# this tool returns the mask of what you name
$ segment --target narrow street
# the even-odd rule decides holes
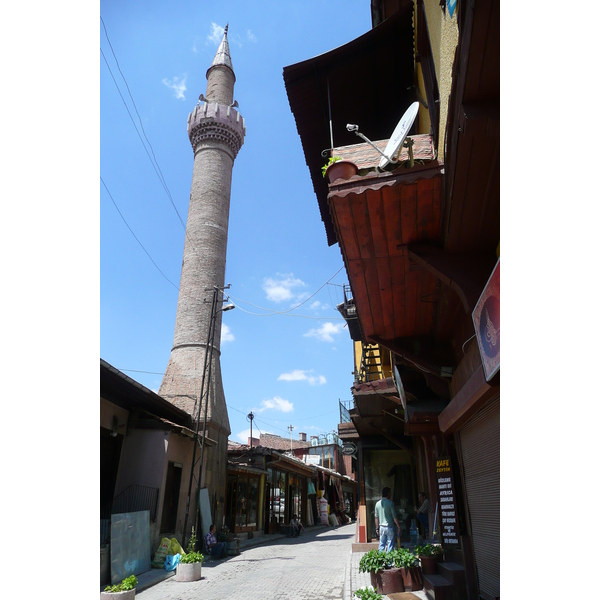
[[[247,600],[251,599],[272,600],[338,600],[342,599],[346,564],[349,558],[357,524],[352,523],[335,529],[306,530],[299,538],[287,538],[246,549],[238,556],[229,557],[225,560],[204,563],[202,567],[202,579],[197,582],[177,582],[173,577],[135,594],[141,600],[189,600],[203,598],[209,600]]]

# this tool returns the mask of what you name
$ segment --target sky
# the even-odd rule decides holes
[[[241,1],[237,2],[131,2],[103,1],[100,5],[100,357],[153,391],[158,391],[172,345],[194,155],[187,136],[187,117],[206,90],[206,75],[228,23],[229,46],[236,79],[234,94],[246,123],[246,137],[233,168],[225,284],[232,284],[227,292],[237,309],[223,314],[221,367],[233,441],[247,442],[250,424],[247,415],[254,412],[253,434],[268,433],[297,438],[300,431],[313,436],[337,430],[340,400],[351,400],[353,357],[350,335],[335,305],[343,301],[343,285],[348,283],[338,244],[329,247],[283,80],[283,68],[341,46],[371,29],[369,2],[361,0],[322,2]]]

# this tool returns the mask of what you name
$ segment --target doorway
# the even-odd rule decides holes
[[[177,520],[177,513],[179,501],[182,473],[182,464],[169,461],[168,466],[165,488],[163,508],[161,522],[160,532],[170,532],[175,533]]]

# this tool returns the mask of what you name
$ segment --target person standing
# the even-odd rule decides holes
[[[396,531],[400,532],[400,527],[395,506],[393,502],[390,498],[391,490],[388,486],[382,489],[382,498],[375,504],[375,518],[376,534],[379,538],[379,550],[391,551],[395,546]]]
[[[431,511],[431,507],[429,501],[426,496],[425,492],[418,492],[418,499],[420,506],[415,508],[418,520],[421,522],[424,528],[424,538],[426,539],[430,536],[428,535],[429,525],[429,514]]]

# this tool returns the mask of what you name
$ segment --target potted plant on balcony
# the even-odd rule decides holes
[[[332,156],[322,168],[323,177],[328,177],[330,184],[339,179],[348,179],[358,173],[358,168],[356,164],[348,160],[344,160],[341,156]]]
[[[417,546],[415,549],[415,553],[418,557],[421,563],[421,569],[424,574],[437,574],[437,561],[442,558],[444,551],[440,545],[431,544],[427,544],[423,546]]]
[[[389,552],[393,566],[400,569],[405,591],[417,591],[423,588],[421,572],[418,566],[418,560],[416,554],[406,549],[400,548]]]
[[[370,573],[371,583],[378,593],[383,594],[387,594],[404,591],[404,585],[400,568],[392,567],[392,553],[373,549],[366,553],[361,559],[359,565],[359,572]]]
[[[132,575],[122,580],[120,584],[106,586],[105,590],[101,592],[101,600],[133,600],[135,597],[135,587],[138,582],[135,575]]]

